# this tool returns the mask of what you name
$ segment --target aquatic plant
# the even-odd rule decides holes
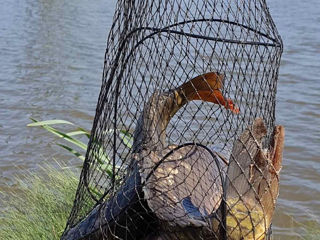
[[[56,144],[74,155],[78,158],[84,161],[85,157],[85,154],[87,150],[87,146],[88,145],[76,138],[76,136],[86,136],[89,140],[91,135],[89,131],[77,126],[73,123],[65,120],[51,120],[39,121],[32,118],[30,119],[34,122],[27,125],[29,127],[41,127],[53,134],[74,145],[71,147],[65,144],[58,143]],[[110,159],[103,149],[102,144],[93,140],[93,144],[99,149],[94,155],[96,162],[100,165],[100,169],[106,172],[111,179],[112,175],[112,167],[110,163]],[[117,130],[119,136],[121,140],[122,140],[126,147],[131,148],[132,144],[133,137],[131,133],[125,130]],[[56,128],[52,127],[52,125],[60,125],[71,125],[76,127],[71,131],[65,132]],[[108,133],[113,133],[113,130],[108,130]],[[79,150],[75,149],[76,146]]]
[[[80,152],[72,147],[70,147],[67,145],[58,143],[57,145],[63,148],[73,154],[80,159],[83,160],[85,159],[84,155],[87,149],[87,144],[86,144],[74,137],[77,136],[84,135],[88,138],[90,138],[90,132],[81,127],[77,127],[73,131],[67,132],[63,132],[62,130],[58,130],[57,128],[52,127],[52,125],[59,125],[57,124],[70,125],[75,126],[75,124],[65,120],[51,120],[39,121],[35,119],[32,118],[30,119],[34,122],[27,125],[29,127],[41,127],[51,133],[63,139],[68,142],[73,144],[75,147],[79,148],[81,152]]]

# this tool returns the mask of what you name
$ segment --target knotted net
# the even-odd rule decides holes
[[[280,129],[275,126],[275,106],[278,72],[282,50],[282,42],[270,15],[265,0],[143,0],[118,0],[112,25],[107,42],[102,85],[85,161],[83,167],[73,207],[62,239],[265,239],[271,223],[271,219],[278,192],[278,175],[281,165],[276,163],[275,158]]]

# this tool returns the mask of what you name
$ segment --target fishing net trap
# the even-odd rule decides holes
[[[282,42],[271,17],[265,0],[118,0],[112,25],[107,42],[102,85],[90,139],[73,207],[62,239],[182,239],[268,239],[272,217],[278,195],[279,175],[281,166],[284,131],[283,126],[275,126],[275,106],[278,72],[282,50]]]

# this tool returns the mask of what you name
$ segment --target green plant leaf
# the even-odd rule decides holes
[[[91,153],[94,158],[98,163],[100,166],[101,170],[105,171],[111,178],[113,175],[112,166],[110,162],[110,159],[106,154],[103,149],[102,145],[97,142],[93,142],[93,148],[91,148]],[[97,146],[94,146],[95,145]]]
[[[44,128],[48,131],[62,138],[67,141],[68,141],[81,148],[84,150],[87,150],[87,145],[80,141],[72,137],[71,137],[64,133],[54,128],[47,126],[43,126],[43,128]]]
[[[112,165],[109,163],[105,163],[101,165],[101,169],[102,171],[107,173],[110,178],[112,178],[113,174]]]
[[[132,148],[133,142],[133,136],[129,131],[121,129],[122,130],[117,129],[116,131],[120,132],[119,133],[119,136],[122,141],[128,148]],[[114,131],[115,130],[111,129],[107,131],[109,132],[107,133],[113,133]]]
[[[74,125],[74,124],[64,120],[57,120],[37,121],[36,119],[30,118],[34,123],[29,124],[26,126],[36,126],[41,127],[53,134],[77,146],[86,151],[87,151],[87,145],[80,141],[72,136],[85,135],[90,139],[90,132],[80,127],[75,130],[71,132],[65,133],[53,127],[49,126],[49,124],[70,124]],[[93,140],[93,145],[91,153],[93,157],[99,165],[100,170],[107,173],[109,177],[113,177],[113,169],[112,165],[108,156],[105,152],[101,144]],[[128,147],[131,148],[132,144],[132,135],[128,132],[124,130],[119,130],[119,136]],[[80,153],[72,148],[63,144],[56,144],[65,149],[84,161],[85,157]]]
[[[103,194],[99,192],[96,188],[89,186],[89,188],[92,194],[93,193],[98,196],[97,197],[99,200],[103,195]]]
[[[67,141],[68,141],[81,148],[85,150],[87,150],[87,145],[80,141],[72,137],[67,135],[67,134],[60,131],[50,126],[46,125],[38,125],[50,132],[62,138]],[[38,121],[33,119],[32,119],[34,121]]]
[[[71,148],[65,145],[61,144],[56,144],[59,146],[65,149],[73,154],[80,159],[84,161],[85,159],[85,158],[82,154]]]
[[[74,124],[68,121],[64,120],[54,120],[38,121],[36,120],[31,118],[32,121],[34,121],[34,123],[27,124],[28,127],[41,126],[48,125],[61,124],[65,124],[74,125]]]
[[[79,127],[78,126],[78,130],[81,131],[85,132],[87,137],[90,138],[91,134],[91,132],[83,128]]]
[[[89,133],[88,135],[88,132],[81,129],[78,129],[78,130],[66,133],[66,135],[71,136],[82,135],[86,135],[89,139],[90,135]]]
[[[120,132],[120,137],[125,145],[129,148],[132,148],[133,142],[133,138],[131,134],[123,133],[121,130]]]

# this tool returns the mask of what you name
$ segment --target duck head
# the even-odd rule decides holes
[[[232,100],[224,97],[221,91],[223,87],[223,75],[214,72],[210,72],[196,77],[183,84],[175,89],[164,92],[155,91],[145,105],[142,114],[139,119],[135,132],[134,137],[133,151],[136,152],[140,150],[142,146],[151,150],[157,149],[158,150],[162,149],[165,145],[166,131],[167,126],[171,119],[180,108],[189,101],[198,100],[215,103],[222,106],[236,114],[239,114],[239,108],[234,104]]]

